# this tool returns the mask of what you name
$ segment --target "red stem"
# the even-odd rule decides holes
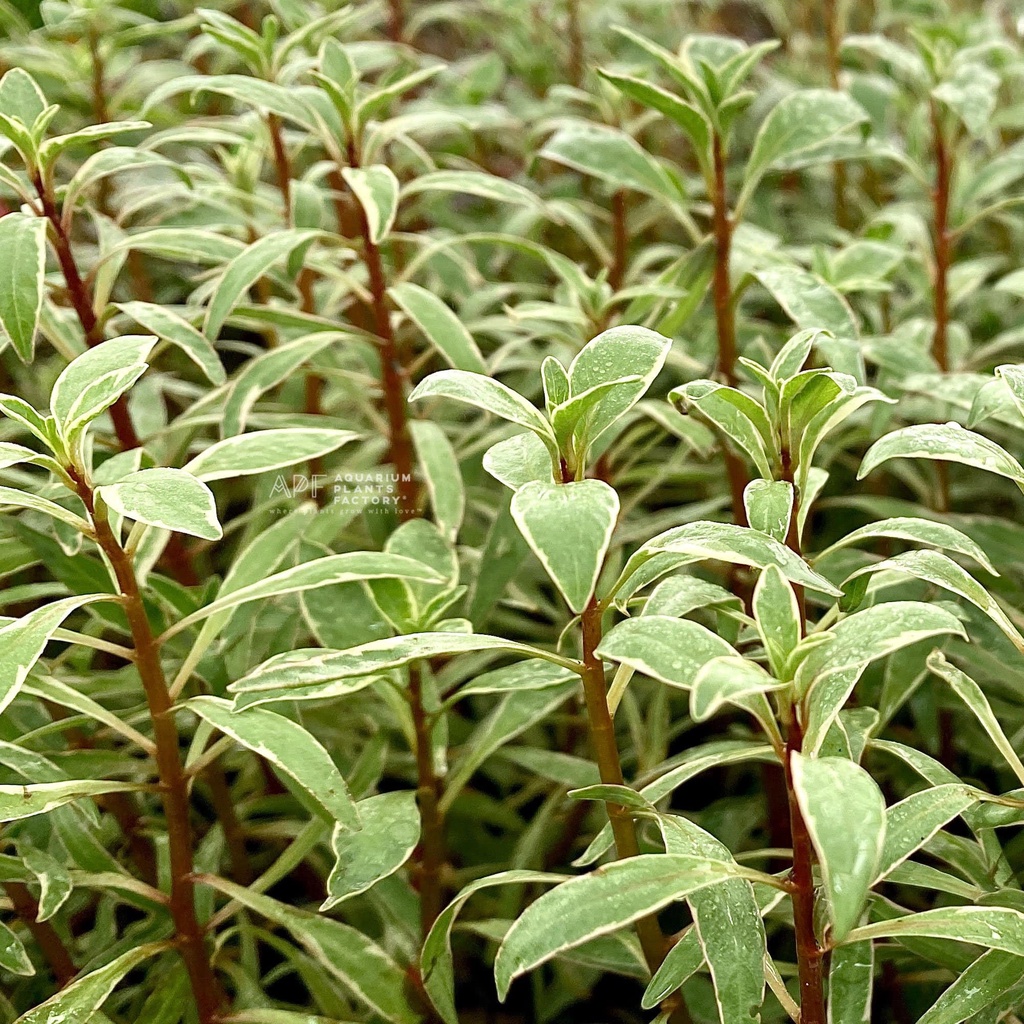
[[[784,768],[788,800],[793,862],[790,878],[793,886],[792,898],[801,1000],[801,1024],[826,1024],[826,1005],[824,991],[824,951],[818,944],[815,929],[815,889],[813,875],[814,851],[808,829],[797,800],[792,771],[793,754],[802,752],[803,733],[799,706],[795,704],[789,708]],[[786,545],[799,557],[803,557],[797,526],[796,503],[795,498]],[[806,607],[804,587],[795,586],[802,633],[806,630]],[[784,448],[782,454],[782,478],[793,484],[793,466],[789,451]]]
[[[98,545],[105,555],[115,575],[134,644],[136,666],[145,694],[153,729],[161,796],[167,828],[170,869],[170,889],[169,908],[175,925],[177,946],[184,962],[201,1024],[217,1024],[226,1001],[209,959],[204,934],[195,913],[193,847],[187,782],[181,761],[179,737],[171,698],[161,662],[159,648],[148,619],[131,560],[115,537],[104,512],[97,512],[92,488],[74,466],[69,472],[88,511]]]
[[[418,513],[418,493],[414,477],[414,456],[406,409],[405,383],[407,375],[391,322],[387,298],[387,284],[380,249],[372,237],[368,219],[361,205],[357,204],[364,263],[368,272],[374,323],[378,340],[382,371],[382,400],[389,427],[389,449],[388,456],[397,476],[398,515],[402,521],[415,517]],[[358,153],[354,144],[349,144],[349,166],[359,167]]]
[[[936,171],[936,180],[933,192],[934,295],[934,312],[935,326],[932,348],[934,359],[943,373],[949,370],[948,342],[949,309],[948,304],[948,278],[952,253],[952,241],[948,226],[948,221],[952,167],[952,156],[942,130],[940,115],[936,103],[931,101],[930,110]]]
[[[733,227],[728,207],[725,152],[721,137],[716,133],[713,139],[714,178],[712,197],[713,211],[713,231],[716,245],[713,281],[713,295],[718,341],[718,364],[720,374],[731,387],[737,384],[735,365],[737,357],[735,315],[731,287],[731,250]],[[748,481],[746,469],[741,459],[723,441],[722,450],[727,472],[734,521],[741,526],[748,526],[742,494]]]

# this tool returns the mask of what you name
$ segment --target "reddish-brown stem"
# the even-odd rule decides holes
[[[432,738],[432,718],[424,707],[422,674],[416,665],[410,667],[408,695],[415,731],[415,755],[417,775],[417,797],[421,822],[421,840],[416,872],[420,899],[422,936],[426,937],[442,909],[444,896],[443,872],[446,855],[443,816],[440,808],[441,782],[435,768]]]
[[[932,100],[930,109],[936,176],[933,194],[934,294],[934,316],[935,324],[932,347],[932,354],[941,371],[946,373],[949,368],[948,341],[948,280],[952,251],[952,240],[948,225],[952,163],[952,156],[942,128],[940,114],[936,103]]]
[[[280,116],[270,113],[267,117],[267,125],[271,140],[276,177],[282,201],[284,223],[288,226],[292,224],[291,165],[284,141]],[[313,370],[307,370],[305,377],[305,413],[318,416],[321,412],[322,380]],[[301,302],[300,308],[303,312],[312,313],[316,310],[313,291],[314,273],[307,268],[302,268],[297,281]],[[318,458],[310,461],[309,468],[311,475],[315,477],[322,474],[322,460]]]
[[[797,799],[792,770],[793,755],[802,752],[803,732],[799,706],[795,704],[789,708],[784,767],[788,801],[793,864],[790,876],[800,991],[801,1024],[826,1024],[826,1007],[824,991],[824,950],[819,946],[815,930],[815,889],[813,875],[814,852],[809,832]],[[794,500],[786,546],[802,559],[802,548],[797,527],[797,509]],[[804,587],[795,586],[802,633],[806,631],[806,607]],[[793,466],[789,451],[784,447],[782,454],[782,478],[793,484]]]
[[[713,139],[714,177],[712,195],[715,260],[713,276],[713,298],[716,321],[718,345],[718,366],[720,374],[730,386],[737,384],[736,369],[737,350],[736,345],[735,310],[732,299],[731,278],[731,250],[733,227],[728,205],[725,150],[721,137],[716,133]],[[748,524],[742,495],[748,481],[746,469],[741,459],[723,441],[722,450],[728,477],[734,522],[743,527]]]
[[[797,952],[801,1015],[801,1024],[826,1024],[826,1008],[824,992],[824,952],[818,943],[814,923],[813,848],[808,830],[798,803],[793,782],[792,765],[793,754],[801,752],[803,739],[802,728],[795,710],[788,727],[785,766],[793,850],[793,865],[791,873],[793,913]]]
[[[625,786],[612,718],[608,707],[604,665],[595,652],[602,635],[602,611],[595,598],[591,600],[581,617],[584,671],[582,676],[592,744],[602,783],[609,785]],[[625,807],[610,802],[607,807],[618,858],[623,859],[639,855],[640,849],[634,819]],[[656,919],[652,915],[637,922],[636,929],[649,967],[653,974],[664,958],[664,939]]]
[[[949,369],[948,333],[949,317],[948,280],[952,256],[952,239],[948,224],[952,170],[952,154],[943,129],[940,112],[935,101],[930,100],[930,117],[935,165],[935,183],[932,195],[933,205],[933,238],[934,260],[933,312],[935,324],[932,345],[932,355],[941,372],[946,373]],[[939,756],[944,764],[952,764],[955,753],[953,713],[947,708],[940,708],[938,715]],[[938,511],[947,512],[950,504],[948,465],[944,462],[936,463],[938,488],[936,507]]]
[[[42,207],[43,213],[52,228],[54,246],[72,305],[82,328],[88,347],[95,347],[104,341],[102,325],[94,313],[88,290],[80,274],[71,248],[71,244],[50,189],[45,186],[41,178],[37,175],[34,182]],[[118,440],[122,449],[127,450],[141,446],[128,412],[126,400],[123,396],[109,409]]]
[[[363,258],[368,274],[375,331],[378,337],[382,376],[382,401],[389,428],[389,445],[388,458],[395,470],[399,519],[405,520],[416,517],[418,496],[414,475],[414,455],[406,408],[405,382],[407,374],[402,362],[400,351],[392,325],[387,297],[387,283],[379,247],[372,237],[369,221],[363,208],[359,204],[358,212]],[[352,168],[360,165],[355,145],[349,145],[349,161]]]
[[[395,42],[402,42],[405,31],[405,16],[403,0],[389,0],[388,37]]]
[[[737,352],[736,347],[735,315],[732,299],[730,275],[731,271],[731,247],[733,226],[728,207],[725,152],[721,137],[716,133],[713,140],[714,184],[712,199],[713,209],[713,230],[715,241],[715,262],[713,280],[713,295],[718,337],[718,369],[728,385],[735,385],[737,381],[735,369]]]
[[[104,510],[97,511],[92,488],[77,468],[71,467],[69,471],[89,515],[97,543],[113,570],[132,637],[135,654],[135,664],[144,690],[154,734],[155,757],[167,830],[170,867],[170,888],[169,907],[176,931],[176,942],[188,974],[200,1024],[217,1024],[226,1000],[210,963],[203,932],[195,913],[193,870],[193,844],[187,782],[182,766],[178,731],[174,715],[174,708],[161,662],[159,648],[149,622],[131,559],[113,533]]]
[[[278,187],[281,194],[283,210],[283,218],[286,225],[290,225],[292,221],[291,182],[291,167],[284,141],[281,120],[277,114],[272,113],[267,115],[266,121],[270,137]]]
[[[48,963],[61,989],[75,979],[77,969],[71,956],[64,943],[49,921],[37,922],[39,907],[28,888],[23,883],[16,881],[3,882],[3,887],[12,903],[15,912],[30,932],[36,944]]]
[[[614,192],[612,198],[613,260],[609,273],[608,282],[614,292],[621,289],[624,281],[628,260],[627,199],[625,190],[619,189]]]
[[[583,87],[586,65],[584,36],[582,27],[581,8],[582,0],[567,0],[567,33],[569,48],[569,80],[577,88]]]
[[[241,885],[249,885],[253,879],[253,872],[245,845],[245,834],[237,815],[232,795],[219,761],[214,761],[204,774],[208,785],[212,804],[221,826],[234,880]]]

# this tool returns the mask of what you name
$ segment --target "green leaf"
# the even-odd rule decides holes
[[[199,537],[208,540],[217,540],[222,536],[214,496],[204,483],[185,470],[168,468],[155,468],[132,473],[115,483],[97,488],[96,493],[110,508],[132,520],[163,529]]]
[[[662,368],[671,348],[671,340],[644,327],[624,326],[604,331],[585,345],[569,365],[568,374],[571,397],[579,396],[600,386],[622,382],[616,387],[610,388],[590,411],[587,417],[587,439],[593,443],[617,420],[636,404],[646,392]]]
[[[462,370],[487,375],[486,365],[474,339],[458,318],[443,301],[425,288],[410,282],[406,282],[390,287],[389,293],[395,302],[415,324],[451,367]]]
[[[209,604],[179,620],[162,635],[167,638],[203,620],[246,603],[338,584],[390,577],[416,579],[431,583],[441,583],[445,580],[434,570],[418,561],[396,554],[369,552],[350,552],[322,557],[248,583],[221,596]],[[261,558],[259,565],[265,564]]]
[[[744,490],[744,504],[749,524],[751,528],[767,534],[780,543],[785,543],[788,535],[794,504],[794,490],[792,482],[760,479],[751,481]]]
[[[49,812],[75,800],[115,792],[131,791],[140,788],[137,784],[95,780],[71,780],[59,782],[34,784],[25,786],[9,785],[0,785],[0,822],[11,821]]]
[[[292,907],[221,878],[205,875],[200,879],[238,903],[290,932],[293,938],[333,977],[376,1014],[393,1024],[418,1024],[421,1018],[405,998],[405,972],[380,946],[356,929],[337,921]]]
[[[345,781],[328,752],[318,740],[300,724],[269,710],[258,708],[235,713],[230,701],[211,696],[200,696],[187,701],[185,706],[223,733],[254,752],[293,780],[316,801],[330,819],[346,829],[359,829],[360,817]]]
[[[754,275],[771,294],[796,325],[803,329],[826,330],[839,339],[853,339],[858,337],[859,331],[853,312],[845,298],[829,284],[815,274],[798,267],[781,266],[755,270]]]
[[[32,668],[43,652],[50,639],[71,612],[91,602],[111,599],[111,595],[97,594],[71,597],[52,602],[6,624],[0,630],[0,713],[16,697]]]
[[[712,977],[720,1018],[726,1024],[759,1024],[765,984],[766,937],[760,909],[752,885],[747,880],[735,879],[691,893],[688,897],[700,943]],[[703,829],[682,816],[664,814],[659,819],[667,854],[697,855],[726,864],[736,863],[727,847]],[[650,987],[643,1000],[644,1008],[650,1008]]]
[[[867,113],[845,93],[820,89],[807,89],[791,93],[776,104],[761,124],[745,168],[743,189],[736,208],[741,208],[764,174],[772,169],[798,166],[812,157],[816,148],[867,120]]]
[[[638,618],[624,620],[611,629],[602,640],[596,651],[599,657],[622,664],[671,686],[690,688],[700,669],[714,658],[738,656],[737,652],[724,640],[697,622],[657,615],[646,615]]]
[[[858,922],[881,860],[886,828],[885,801],[875,781],[855,762],[836,757],[808,758],[794,751],[790,756],[794,789],[821,867],[834,940],[841,943]]]
[[[46,237],[46,219],[14,212],[0,218],[0,251],[4,252],[5,271],[0,277],[0,337],[6,335],[19,358],[25,363],[32,360],[44,292]]]
[[[702,170],[707,175],[712,169],[712,128],[707,119],[697,108],[665,89],[639,78],[613,73],[599,68],[599,74],[627,97],[666,116],[682,129],[689,139]]]
[[[515,392],[500,382],[484,375],[454,369],[441,371],[431,374],[418,384],[409,397],[410,402],[429,397],[447,397],[484,410],[502,418],[530,429],[554,445],[553,435],[549,423],[537,409]]]
[[[1024,417],[1024,365],[1005,364],[996,367],[995,374],[1004,382],[1014,404]]]
[[[866,925],[853,930],[846,937],[847,943],[880,938],[894,938],[898,940],[921,937],[928,937],[975,944],[990,949],[996,949],[1024,957],[1024,913],[1014,909],[971,906],[939,908]]]
[[[672,945],[661,965],[652,977],[644,994],[642,1005],[644,1009],[654,1009],[668,996],[678,989],[698,971],[705,961],[705,957],[697,927],[691,927],[685,931],[681,938]]]
[[[594,124],[590,125],[575,125],[563,128],[550,137],[540,152],[540,156],[602,180],[617,188],[626,188],[676,203],[685,199],[679,188],[664,168],[631,137],[619,129]]]
[[[432,926],[423,944],[420,962],[423,984],[429,998],[446,1024],[459,1024],[459,1016],[455,1004],[455,980],[451,949],[451,934],[457,914],[472,895],[484,889],[509,884],[541,884],[564,881],[567,876],[551,873],[523,870],[511,870],[477,880],[464,887],[441,913]]]
[[[114,304],[118,309],[145,329],[164,341],[181,349],[203,373],[212,384],[219,385],[225,382],[225,371],[215,350],[210,342],[185,319],[168,308],[151,303],[133,301]]]
[[[989,950],[964,969],[918,1020],[918,1024],[961,1024],[966,1021],[974,1021],[984,1019],[979,1015],[1001,995],[1020,983],[1024,965],[1024,958],[999,950]]]
[[[87,521],[68,509],[50,500],[12,487],[0,486],[0,507],[12,507],[29,509],[50,516],[60,522],[66,523],[82,533],[88,533],[91,527]]]
[[[832,951],[829,969],[828,1002],[828,1024],[870,1024],[875,965],[874,948],[871,940],[841,946]]]
[[[460,792],[480,766],[495,752],[538,722],[545,720],[579,688],[578,678],[571,676],[550,686],[508,693],[470,734],[447,778],[441,808],[443,813],[453,805]]]
[[[769,481],[774,475],[774,466],[777,461],[774,442],[775,432],[762,405],[743,392],[714,381],[698,379],[668,393],[669,400],[681,403],[685,409],[693,408],[746,453],[761,476]]]
[[[893,458],[921,458],[950,461],[982,469],[1010,479],[1024,490],[1024,467],[1006,451],[993,441],[954,422],[943,424],[919,424],[897,430],[883,436],[868,449],[858,471],[858,479],[862,479],[881,464]]]
[[[0,921],[0,968],[18,976],[29,977],[35,974],[35,970],[28,956],[22,943],[11,929]]]
[[[397,214],[400,188],[398,180],[390,169],[383,165],[375,165],[365,168],[344,167],[341,174],[360,204],[366,217],[372,244],[379,244],[390,232]]]
[[[763,571],[756,584],[752,600],[752,609],[759,634],[764,645],[772,672],[780,679],[788,679],[787,666],[791,655],[801,640],[803,630],[800,612],[795,592],[778,567],[770,566]]]
[[[803,559],[765,533],[731,524],[710,522],[696,522],[669,530],[648,542],[632,557],[623,571],[622,578],[651,556],[660,552],[683,554],[693,561],[711,559],[763,569],[775,564],[790,581],[816,591],[838,597],[842,595],[841,591],[824,578],[809,568]]]
[[[701,888],[733,878],[764,878],[758,872],[696,856],[658,854],[638,856],[614,863],[566,882],[541,896],[522,913],[506,934],[495,959],[494,969],[499,998],[504,1001],[513,980],[565,951],[624,927]]]
[[[66,150],[80,144],[101,141],[124,133],[142,131],[153,126],[146,120],[108,122],[87,126],[75,132],[50,138],[40,147],[39,155],[40,165],[49,166]]]
[[[224,404],[221,422],[221,435],[226,438],[242,433],[253,407],[262,395],[288,378],[301,366],[323,350],[341,341],[350,340],[351,334],[344,332],[326,331],[302,337],[256,356],[249,360],[229,385],[229,391]]]
[[[465,514],[466,496],[457,453],[444,431],[438,424],[424,420],[414,420],[409,423],[410,432],[426,486],[434,519],[444,535],[451,541],[455,540]]]
[[[415,792],[411,790],[397,790],[360,800],[357,806],[360,830],[356,832],[337,826],[332,834],[332,845],[335,861],[327,881],[327,898],[319,909],[324,912],[361,893],[398,870],[408,861],[420,839],[420,819]],[[241,715],[267,713],[257,709]]]
[[[167,170],[181,178],[187,186],[192,187],[192,182],[187,173],[179,164],[154,151],[126,146],[112,146],[100,150],[84,161],[74,174],[67,186],[63,201],[63,210],[72,211],[84,193],[95,184],[117,174],[133,170],[156,168]]]
[[[949,783],[928,788],[913,794],[886,809],[886,823],[883,848],[875,883],[885,877],[921,847],[949,821],[975,804],[979,798],[977,792],[966,785]]]
[[[979,62],[963,61],[958,64],[951,78],[932,89],[932,95],[956,114],[974,138],[981,138],[988,128],[997,103],[997,95],[1000,83],[999,76]]]
[[[185,465],[184,470],[200,481],[209,481],[258,474],[313,460],[336,450],[359,436],[353,431],[306,427],[286,427],[235,435],[224,439],[203,450]]]
[[[941,651],[933,651],[926,660],[928,668],[946,682],[976,717],[1002,756],[1020,781],[1024,785],[1024,766],[1013,745],[1005,734],[996,717],[987,698],[976,682],[946,659]]]
[[[141,375],[147,367],[146,360],[157,339],[149,336],[124,336],[103,342],[74,359],[60,374],[51,391],[50,408],[65,437],[70,440],[85,425],[110,407]]]
[[[169,947],[167,942],[144,944],[123,954],[102,967],[78,978],[55,995],[18,1018],[15,1024],[87,1024],[95,1019],[102,1005],[122,979],[131,971]]]
[[[690,697],[690,716],[697,722],[705,721],[713,715],[724,705],[737,703],[751,694],[765,693],[784,688],[787,684],[778,681],[757,664],[738,656],[723,656],[708,661],[699,670],[693,679]]]
[[[971,538],[946,523],[912,517],[895,517],[870,523],[847,534],[816,556],[816,561],[822,560],[830,553],[844,547],[866,541],[884,538],[910,541],[965,555],[973,559],[993,575],[999,575],[986,554]]]
[[[225,322],[234,308],[244,297],[248,289],[267,273],[274,264],[287,257],[296,249],[317,237],[318,232],[289,229],[267,234],[247,247],[227,264],[211,296],[203,327],[203,334],[212,341],[218,337]]]
[[[10,117],[16,118],[26,127],[31,127],[39,116],[47,109],[48,104],[45,96],[33,77],[24,69],[14,66],[0,78],[0,109]]]
[[[981,584],[963,568],[943,553],[929,550],[909,551],[868,566],[850,575],[845,584],[867,574],[890,571],[909,575],[943,588],[972,603],[984,612],[1000,627],[1019,650],[1024,652],[1024,639],[1004,612]]]
[[[795,673],[798,693],[807,694],[814,688],[805,730],[805,752],[816,752],[833,720],[845,703],[860,676],[869,664],[896,651],[933,636],[949,634],[965,637],[963,626],[955,616],[941,607],[917,602],[889,602],[854,613],[841,620],[828,630],[829,641],[813,641],[814,646],[808,648]]]
[[[263,701],[286,699],[298,700],[330,695],[332,684],[340,684],[343,692],[347,680],[359,677],[370,677],[381,672],[406,665],[415,660],[483,651],[505,652],[532,658],[541,658],[566,667],[577,668],[577,663],[532,646],[494,636],[445,632],[423,632],[373,641],[344,651],[298,650],[273,657],[227,688],[240,695],[235,707]]]
[[[533,191],[526,187],[493,174],[475,171],[459,170],[437,170],[418,175],[402,187],[402,198],[424,192],[454,192],[538,210],[543,208],[543,203]]]
[[[21,850],[21,857],[24,864],[36,877],[39,883],[40,891],[36,921],[42,922],[50,919],[56,914],[72,894],[74,884],[66,866],[42,850],[29,847]]]
[[[559,485],[535,482],[525,484],[512,498],[511,513],[518,527],[573,612],[581,614],[592,597],[607,554],[619,511],[618,495],[609,485],[599,480],[582,480]],[[574,543],[566,544],[566,537],[572,535]]]

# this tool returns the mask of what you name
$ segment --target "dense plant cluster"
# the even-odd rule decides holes
[[[927,0],[662,3],[651,0],[214,0],[199,8],[182,0],[0,0],[0,577],[0,1022],[27,1024],[453,1024],[1013,1022],[1024,1012],[1024,702],[1024,333],[1017,319],[1024,290],[1024,68],[1013,4]]]

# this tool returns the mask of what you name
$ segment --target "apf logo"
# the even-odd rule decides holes
[[[377,471],[370,472],[354,471],[331,474],[294,475],[290,477],[277,475],[271,489],[271,497],[284,496],[289,498],[307,497],[326,505],[371,510],[397,509],[400,499],[398,484],[410,482],[411,475]]]

